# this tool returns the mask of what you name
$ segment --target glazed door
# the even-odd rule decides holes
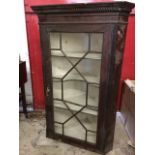
[[[47,131],[47,137],[59,138],[65,141],[81,144],[90,145],[96,147],[99,135],[98,129],[101,129],[101,123],[103,126],[103,120],[98,119],[99,113],[103,113],[105,111],[101,111],[104,105],[103,100],[101,102],[101,97],[103,93],[101,95],[101,86],[103,90],[103,79],[106,80],[107,79],[103,78],[106,73],[102,73],[105,71],[104,64],[105,51],[104,49],[105,33],[107,33],[107,27],[102,25],[98,26],[96,25],[90,26],[86,25],[80,26],[66,26],[59,25],[55,26],[50,26],[46,29],[46,33],[44,37],[44,46],[46,42],[46,50],[42,51],[47,53],[44,60],[46,69],[44,67],[44,77],[46,85],[45,87],[46,95]],[[48,44],[45,39],[48,38]]]
[[[85,33],[51,32],[50,35],[50,39],[52,70],[53,92],[54,119],[54,127],[55,133],[95,144],[96,142],[97,120],[98,103],[99,95],[100,70],[102,54],[103,33]]]

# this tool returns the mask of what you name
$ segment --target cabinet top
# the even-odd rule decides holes
[[[98,13],[114,12],[119,12],[130,13],[131,9],[135,7],[134,3],[126,2],[120,1],[122,2],[111,2],[93,3],[85,3],[69,4],[49,5],[33,6],[31,7],[35,13],[40,14],[54,14],[71,13],[95,13],[100,12]]]

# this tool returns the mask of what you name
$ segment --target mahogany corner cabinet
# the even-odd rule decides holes
[[[108,2],[104,3],[71,4],[59,5],[32,6],[33,11],[38,15],[39,21],[40,34],[42,51],[43,72],[44,78],[44,90],[46,98],[46,133],[47,137],[61,140],[61,141],[75,145],[104,154],[112,149],[114,136],[116,111],[116,100],[119,80],[120,76],[124,45],[127,25],[128,21],[128,17],[134,5],[133,3],[125,2]]]

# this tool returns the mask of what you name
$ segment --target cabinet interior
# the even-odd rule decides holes
[[[103,33],[68,33],[50,32],[50,46],[52,71],[53,89],[54,111],[55,132],[59,134],[75,138],[92,143],[96,143],[97,121],[99,94],[100,70],[102,54],[103,37]]]

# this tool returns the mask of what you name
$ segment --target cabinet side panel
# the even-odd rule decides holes
[[[107,104],[106,118],[107,118],[105,122],[106,130],[105,147],[104,151],[107,152],[111,149],[113,145],[114,133],[115,126],[116,112],[116,106],[117,100],[118,88],[120,77],[122,62],[124,46],[125,37],[126,29],[126,24],[123,24],[119,25],[113,25],[112,38],[111,58],[110,63],[108,83],[109,83],[108,87],[107,100],[108,106]]]
[[[54,125],[53,127],[54,122],[53,109],[53,100],[52,83],[51,78],[52,80],[52,73],[51,62],[49,58],[49,39],[48,32],[46,30],[46,26],[40,25],[40,33],[42,53],[43,71],[44,86],[44,90],[46,101],[45,100],[46,106],[46,133],[47,137],[53,138],[54,129]]]

